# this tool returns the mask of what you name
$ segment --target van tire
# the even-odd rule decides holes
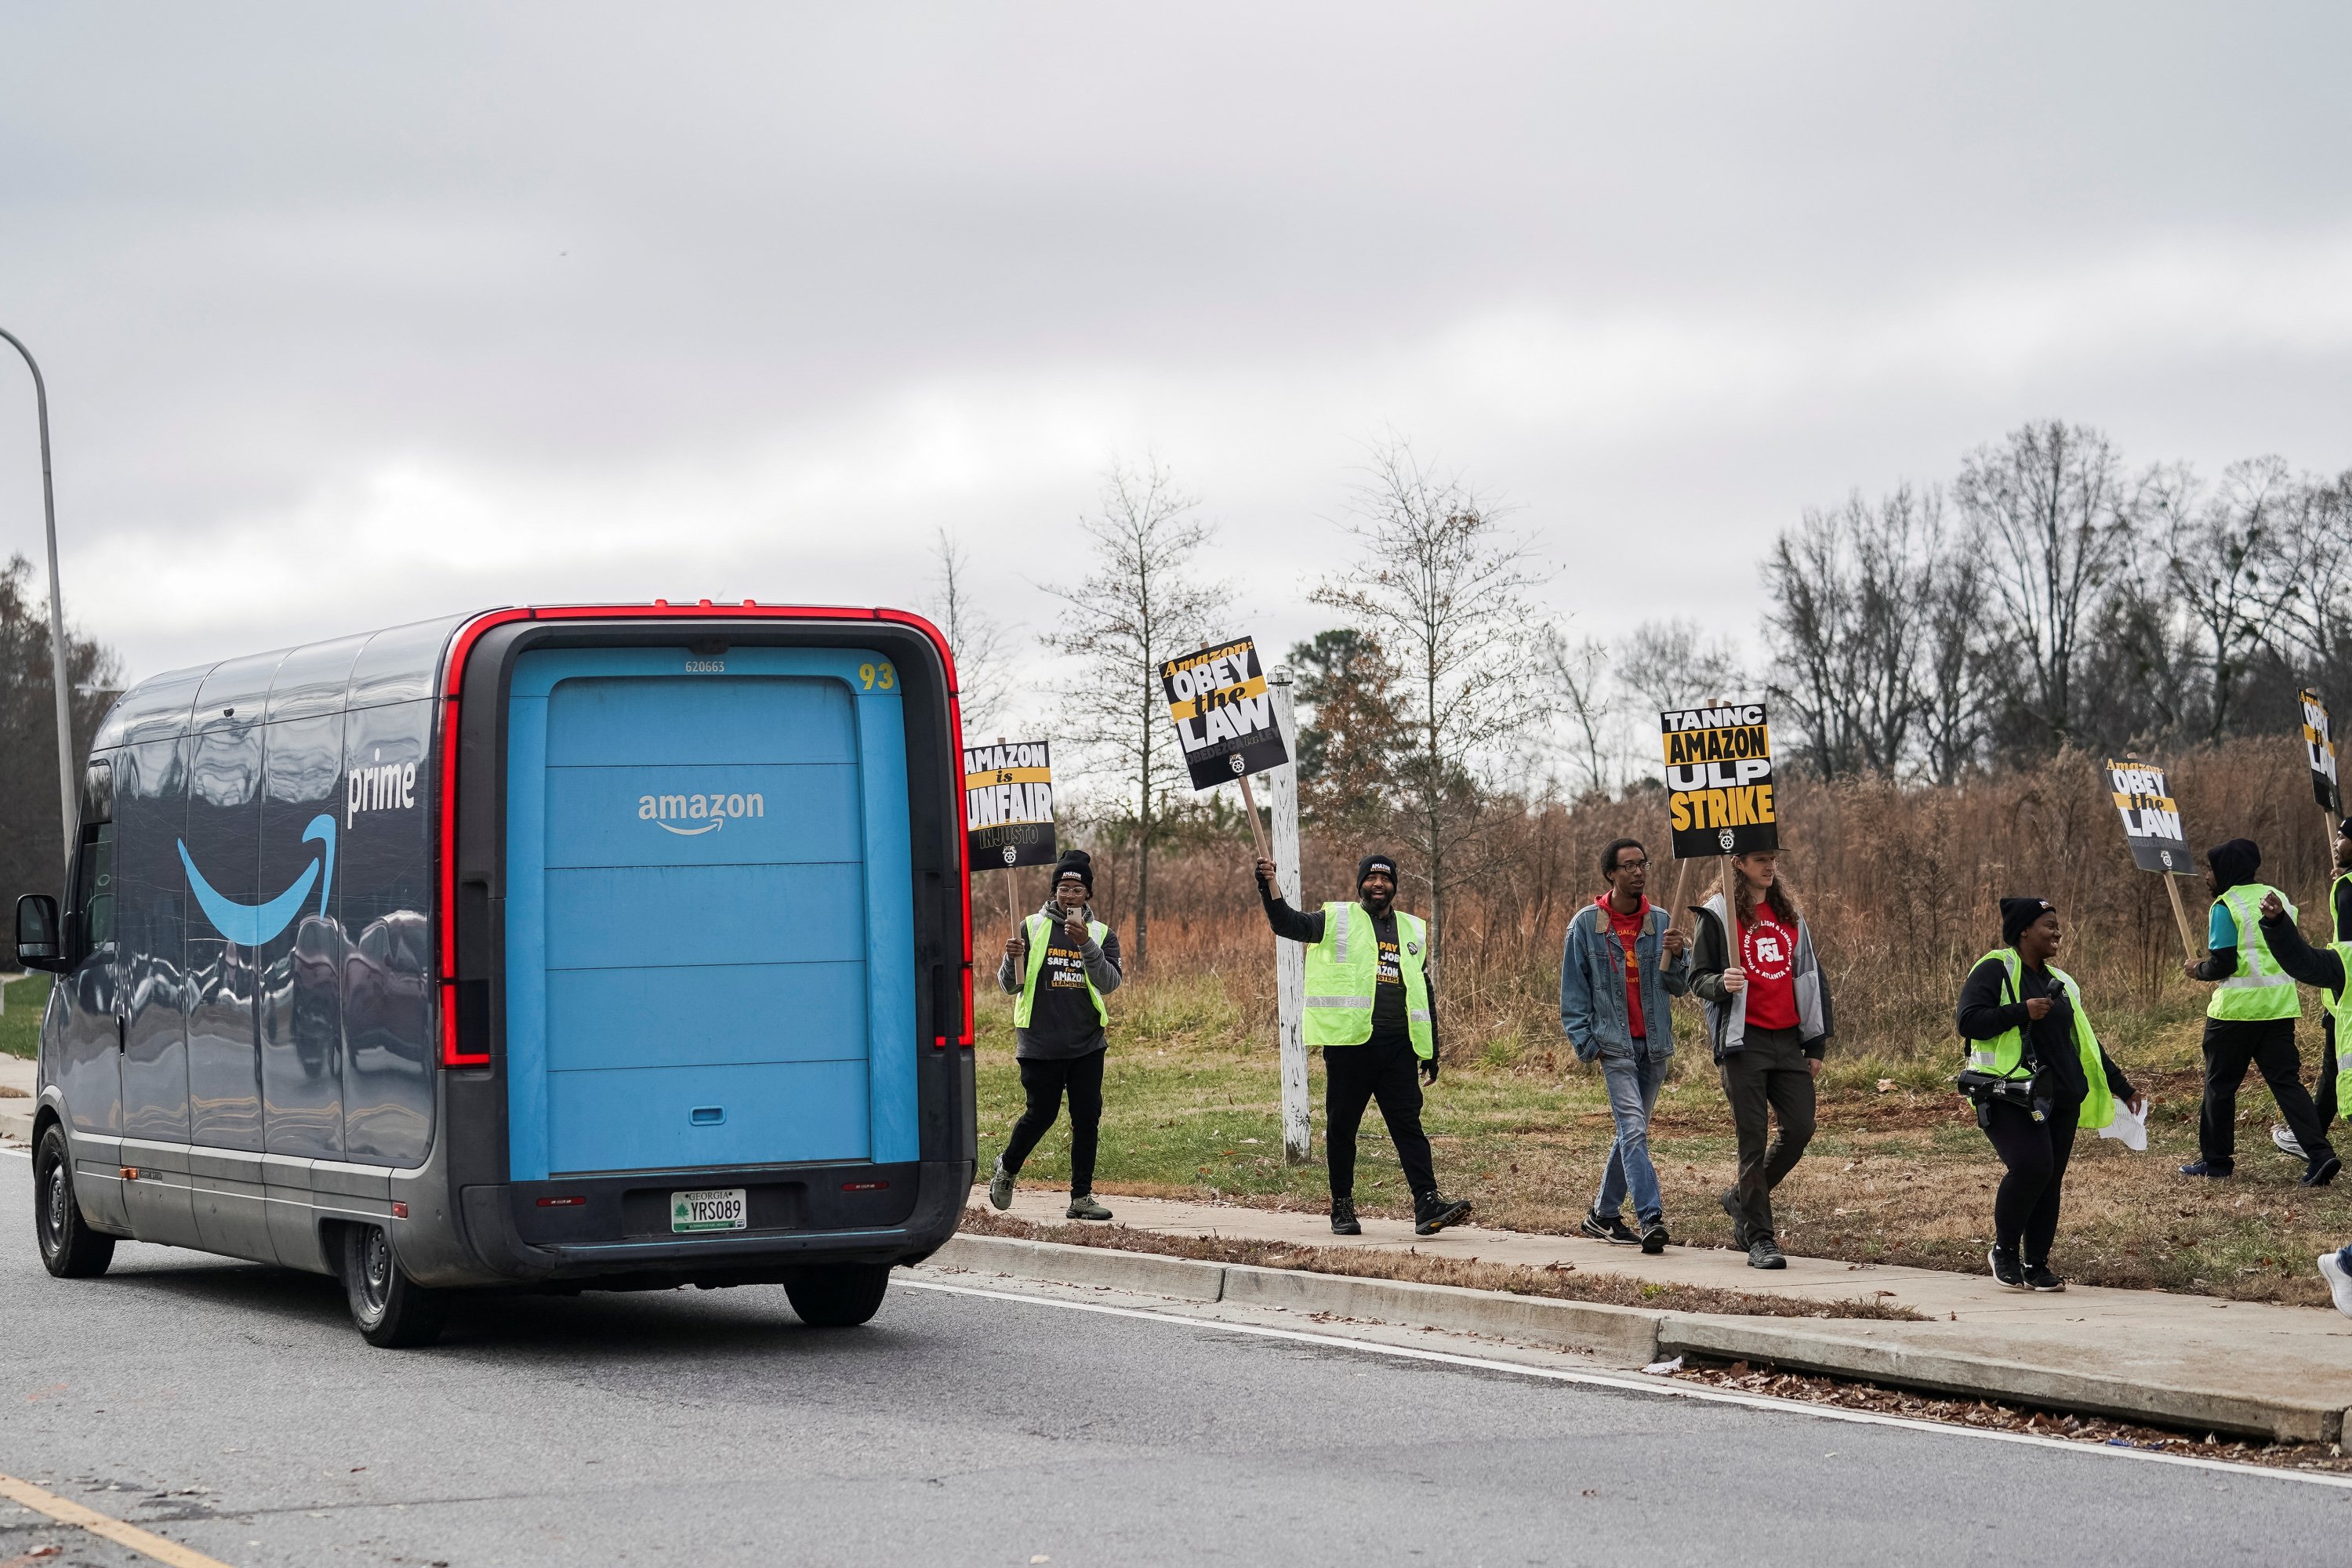
[[[449,1305],[447,1294],[418,1286],[402,1271],[383,1227],[364,1223],[341,1226],[341,1270],[353,1321],[366,1342],[378,1348],[406,1348],[432,1344],[442,1331]]]
[[[40,1256],[49,1274],[59,1279],[93,1278],[104,1274],[110,1263],[117,1238],[93,1230],[81,1214],[73,1184],[69,1142],[62,1125],[53,1122],[44,1130],[36,1152],[36,1226]]]
[[[811,1328],[843,1328],[862,1325],[875,1316],[885,1298],[891,1272],[888,1264],[843,1264],[808,1269],[786,1283],[784,1288],[793,1310]]]

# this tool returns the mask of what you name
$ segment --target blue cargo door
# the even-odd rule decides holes
[[[916,1158],[914,961],[904,731],[895,671],[877,655],[860,650],[740,649],[701,659],[682,649],[535,650],[519,658],[510,691],[508,800],[507,1037],[511,1178],[632,1170]]]

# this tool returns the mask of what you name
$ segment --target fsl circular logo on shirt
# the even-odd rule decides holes
[[[1774,921],[1748,925],[1742,932],[1743,967],[1752,978],[1769,981],[1786,980],[1792,973],[1794,941],[1786,928]]]

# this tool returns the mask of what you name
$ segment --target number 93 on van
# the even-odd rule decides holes
[[[672,1233],[687,1233],[746,1229],[747,1226],[746,1189],[696,1190],[672,1193]]]

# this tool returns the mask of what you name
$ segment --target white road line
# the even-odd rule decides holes
[[[2053,1448],[2073,1453],[2193,1468],[2242,1477],[2294,1481],[2352,1490],[2352,1476],[2284,1469],[2004,1431],[1868,1412],[1658,1379],[1553,1368],[1301,1331],[924,1280],[908,1279],[898,1282],[909,1288],[1216,1331],[1538,1379],[1807,1415],[1823,1419]]]

